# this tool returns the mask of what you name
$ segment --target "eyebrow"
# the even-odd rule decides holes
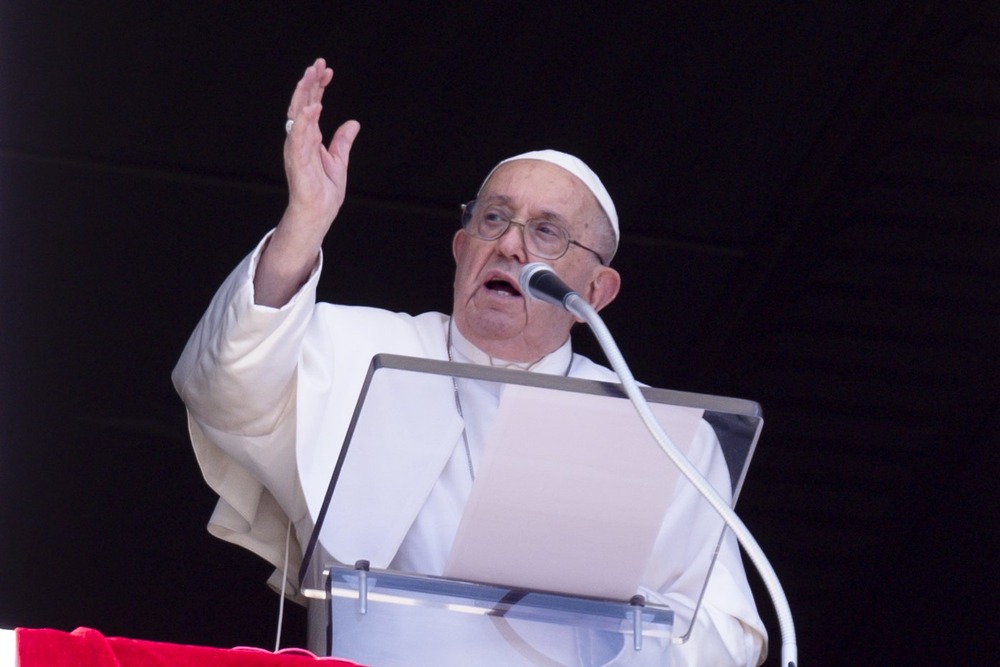
[[[542,219],[559,222],[566,226],[569,222],[567,218],[561,214],[557,212],[549,210],[542,210],[541,215],[529,217],[533,220]],[[513,199],[509,196],[503,195],[488,195],[478,199],[487,204],[494,204],[498,203],[510,207]]]

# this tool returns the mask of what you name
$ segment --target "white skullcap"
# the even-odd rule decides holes
[[[493,174],[501,165],[518,160],[538,160],[547,162],[562,168],[577,177],[590,191],[595,197],[609,220],[613,230],[616,243],[620,241],[619,223],[616,209],[610,195],[594,171],[589,168],[582,160],[570,154],[550,149],[533,151],[507,158],[496,165],[485,178],[480,188],[480,193]]]

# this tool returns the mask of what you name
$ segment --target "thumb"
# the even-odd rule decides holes
[[[360,123],[354,120],[348,120],[338,128],[330,142],[329,151],[334,158],[340,160],[346,165],[349,159],[350,151],[355,140],[361,129]]]
[[[347,169],[351,147],[360,130],[360,124],[356,121],[351,120],[346,122],[338,128],[331,140],[328,150],[321,151],[323,168],[327,176],[333,183],[342,188],[346,187]]]

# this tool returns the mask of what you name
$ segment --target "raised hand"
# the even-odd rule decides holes
[[[288,206],[260,260],[254,280],[256,304],[283,306],[305,280],[314,265],[322,243],[344,200],[350,149],[360,129],[359,123],[350,119],[338,128],[328,146],[324,146],[319,125],[323,94],[333,78],[333,72],[321,57],[307,69],[295,89],[288,110],[288,119],[292,121],[284,147],[284,162],[289,191]]]

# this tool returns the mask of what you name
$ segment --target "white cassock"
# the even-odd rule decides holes
[[[448,316],[436,312],[413,316],[369,308],[331,305],[314,301],[321,264],[291,301],[280,309],[254,305],[252,278],[263,243],[225,280],[191,337],[173,373],[173,383],[187,406],[190,437],[207,483],[221,496],[208,527],[212,534],[253,551],[279,568],[270,584],[280,587],[288,528],[293,527],[287,581],[294,592],[304,545],[309,539],[372,356],[383,353],[447,360]],[[386,453],[375,470],[353,472],[365,478],[365,488],[378,490],[379,503],[354,512],[348,495],[343,510],[327,516],[343,539],[327,549],[345,565],[365,557],[373,566],[428,574],[442,573],[472,481],[461,431],[467,429],[473,463],[483,440],[482,423],[475,415],[489,411],[496,401],[486,383],[462,381],[464,422],[452,402],[444,401],[440,414],[411,415],[428,435],[418,447]],[[755,607],[735,539],[727,532],[688,643],[671,647],[673,665],[756,665],[762,658],[767,636]],[[718,539],[718,521],[694,490],[683,484],[668,516],[640,591],[651,602],[668,606],[675,611],[675,629],[686,629],[704,581],[705,567],[687,567],[688,563],[708,564]],[[616,382],[613,372],[571,352],[570,342],[531,366],[530,371]],[[720,488],[728,488],[729,473],[713,430],[703,421],[688,456]],[[452,331],[454,361],[496,363],[461,337]],[[557,664],[582,664],[568,643],[553,656]],[[612,664],[635,664],[642,656],[625,650]],[[483,645],[477,643],[475,663],[482,665]],[[409,650],[410,664],[421,665],[419,655]],[[683,549],[677,549],[676,535],[685,535]],[[412,649],[415,643],[401,638],[398,643]],[[467,650],[456,664],[470,662]]]

